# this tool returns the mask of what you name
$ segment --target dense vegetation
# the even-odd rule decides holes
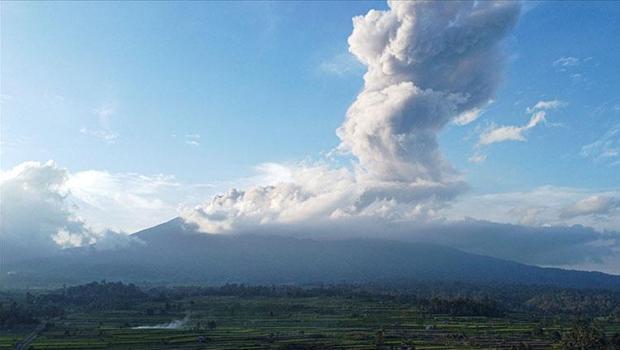
[[[29,324],[38,322],[33,315],[33,311],[25,306],[14,301],[4,302],[0,304],[0,326],[9,326],[21,324]]]
[[[363,298],[376,301],[389,300],[416,304],[428,312],[456,316],[476,316],[499,317],[508,312],[519,312],[531,314],[556,315],[568,315],[577,318],[610,317],[620,319],[620,293],[600,290],[578,290],[523,286],[488,287],[456,283],[445,283],[410,285],[372,285],[280,286],[254,286],[239,284],[230,284],[214,287],[189,286],[183,287],[155,287],[142,289],[133,284],[101,281],[54,290],[34,295],[29,292],[0,295],[0,325],[6,325],[36,322],[36,318],[42,319],[61,316],[69,310],[90,311],[119,310],[129,309],[140,303],[164,301],[168,306],[176,300],[190,297],[205,296],[266,297],[330,297]]]
[[[329,297],[340,296],[384,300],[388,299],[417,304],[427,308],[430,312],[451,314],[455,316],[500,316],[508,311],[548,315],[568,315],[579,318],[589,318],[605,316],[620,318],[620,292],[601,290],[588,290],[566,289],[543,286],[509,285],[492,287],[480,285],[460,283],[438,283],[381,284],[301,286],[255,286],[239,284],[228,284],[217,287],[202,287],[196,286],[184,287],[152,288],[147,292],[152,296],[158,296],[171,299],[196,296],[236,296],[240,297],[259,296],[304,297]]]
[[[497,303],[490,299],[476,300],[469,298],[443,299],[434,298],[429,301],[422,304],[426,306],[425,309],[429,312],[435,314],[446,314],[454,316],[475,316],[498,317],[503,316],[504,312]]]
[[[144,343],[144,348],[156,348],[172,342],[183,348],[195,348],[198,343],[220,344],[225,349],[260,344],[259,348],[303,349],[318,348],[398,348],[403,344],[420,348],[442,345],[446,348],[503,348],[620,349],[619,295],[616,291],[556,289],[547,287],[501,286],[493,288],[451,283],[392,285],[255,286],[231,284],[214,287],[181,286],[173,287],[139,287],[135,285],[101,281],[49,291],[28,292],[14,291],[0,293],[0,329],[6,337],[0,336],[0,349],[4,344],[9,348],[22,339],[38,324],[40,335],[33,344],[38,348],[68,348],[68,339],[75,339],[72,348],[113,347],[117,342]],[[89,339],[87,345],[79,339]]]
[[[35,300],[37,306],[51,305],[79,307],[85,310],[102,310],[125,309],[130,308],[133,304],[146,301],[149,296],[133,284],[124,284],[119,282],[113,283],[106,283],[104,280],[102,283],[94,282],[88,284],[71,287],[50,293],[44,294]]]

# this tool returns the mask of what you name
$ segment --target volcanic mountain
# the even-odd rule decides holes
[[[447,246],[379,239],[345,239],[319,240],[260,234],[222,235],[201,233],[178,218],[134,234],[129,245],[115,249],[99,249],[95,246],[66,250],[54,256],[11,263],[2,279],[8,285],[58,285],[64,283],[79,283],[102,279],[154,284],[195,284],[210,285],[228,283],[273,284],[350,283],[428,281],[454,281],[489,285],[508,284],[551,285],[560,287],[620,289],[620,277],[597,272],[588,272],[539,267],[465,252]]]

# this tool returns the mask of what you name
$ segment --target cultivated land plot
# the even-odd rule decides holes
[[[329,297],[237,297],[205,296],[179,300],[169,303],[150,302],[136,305],[130,310],[83,313],[70,313],[62,319],[52,320],[50,326],[37,337],[29,349],[254,349],[377,349],[378,341],[386,349],[400,349],[403,344],[414,345],[416,349],[462,349],[517,348],[522,342],[537,350],[553,348],[551,335],[554,330],[561,331],[569,327],[569,321],[555,318],[541,319],[523,315],[513,314],[502,318],[460,317],[425,313],[413,305],[396,301],[359,298]],[[0,336],[0,349],[12,349],[16,341],[29,333],[29,329],[18,329]],[[180,328],[175,329],[133,329],[138,326],[164,325],[179,319]],[[601,324],[608,334],[620,331],[620,324],[602,320]],[[533,330],[542,326],[543,332],[534,334]]]

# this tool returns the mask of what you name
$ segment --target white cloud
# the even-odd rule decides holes
[[[57,167],[52,161],[43,164],[36,162],[29,162],[23,163],[11,169],[0,173],[1,214],[0,221],[0,229],[3,243],[11,248],[4,252],[10,258],[16,255],[43,255],[53,253],[58,247],[57,242],[65,246],[92,243],[97,235],[76,215],[74,208],[66,201],[68,193],[64,187],[68,175],[66,170]]]
[[[620,189],[604,190],[550,186],[542,186],[528,191],[465,195],[453,202],[451,206],[442,210],[437,214],[454,220],[463,219],[469,217],[493,222],[542,226],[584,225],[600,230],[620,231],[620,211],[609,206],[613,203],[618,203],[611,200],[607,201],[607,198],[620,198]],[[600,213],[606,213],[604,219],[599,215],[595,215],[594,211],[588,215],[584,214],[588,211],[583,208],[597,209]],[[578,206],[582,210],[575,210],[576,203],[584,202]],[[574,215],[580,213],[585,215]]]
[[[94,137],[109,144],[114,144],[118,138],[118,134],[101,129],[97,130],[92,130],[84,127],[80,129],[80,133],[84,134],[85,135]]]
[[[479,118],[484,112],[485,106],[478,108],[474,108],[470,110],[464,112],[457,116],[454,120],[454,124],[461,126],[467,125],[473,122]],[[486,104],[486,106],[492,104],[495,100],[489,100]]]
[[[581,58],[569,56],[565,56],[558,59],[553,62],[553,66],[560,72],[565,73],[573,84],[575,84],[588,81],[584,74],[581,68],[583,66],[588,62],[594,58],[590,57]]]
[[[283,164],[269,162],[267,163],[262,163],[255,167],[255,169],[258,174],[249,179],[249,184],[254,185],[273,185],[281,183],[293,182],[293,167],[290,167]]]
[[[46,163],[26,162],[0,173],[0,236],[3,244],[1,253],[9,259],[42,256],[55,253],[58,249],[95,243],[101,249],[127,244],[131,240],[119,232],[131,232],[158,224],[178,215],[179,206],[195,204],[214,191],[212,187],[205,185],[183,185],[170,176],[160,175],[148,176],[131,173],[113,173],[92,170],[72,173],[50,161]]]
[[[199,134],[186,134],[185,137],[185,144],[188,145],[196,147],[200,145],[200,143],[199,141],[201,137]]]
[[[351,74],[359,74],[363,73],[363,66],[354,56],[349,53],[342,53],[336,55],[321,63],[319,66],[320,71],[330,74],[341,76]]]
[[[540,111],[532,115],[529,122],[525,125],[521,126],[506,126],[492,127],[483,132],[480,136],[478,145],[487,145],[507,141],[526,141],[525,132],[531,129],[540,123],[545,121],[545,111]]]
[[[89,170],[69,174],[65,186],[70,193],[69,200],[75,204],[81,217],[92,226],[100,230],[109,229],[131,233],[160,223],[176,216],[180,206],[197,204],[206,196],[211,195],[214,190],[213,186],[207,185],[181,183],[173,176],[160,174],[152,175],[146,175],[134,173],[112,173],[105,171]]]
[[[465,112],[455,118],[455,124],[461,126],[469,124],[478,119],[482,113],[482,109],[478,108],[474,108],[474,109]]]
[[[93,109],[93,113],[98,117],[98,120],[101,128],[108,129],[110,128],[110,118],[116,113],[116,109],[114,105],[110,104],[105,104],[97,108]]]
[[[515,207],[508,212],[508,214],[513,215],[518,219],[517,223],[521,225],[532,226],[544,226],[545,222],[543,218],[545,211],[549,208],[545,207]]]
[[[532,113],[541,110],[549,110],[556,109],[558,108],[566,105],[566,103],[562,101],[556,100],[541,100],[536,103],[533,107],[529,107],[526,109],[527,113]]]
[[[564,105],[563,102],[556,100],[551,100],[549,101],[539,101],[532,107],[526,109],[527,113],[532,114],[528,123],[521,126],[508,125],[510,126],[492,126],[480,134],[478,146],[508,141],[526,141],[525,133],[541,123],[546,123],[546,111],[557,108]]]
[[[571,205],[567,206],[562,210],[561,217],[570,219],[581,216],[596,215],[610,215],[612,211],[620,207],[620,198],[615,198],[610,196],[600,195],[593,195],[580,200]]]
[[[613,166],[616,165],[620,165],[620,124],[616,124],[608,130],[597,140],[589,144],[582,146],[580,153],[582,157],[591,159],[592,161]]]
[[[569,77],[573,83],[578,83],[584,81],[584,77],[583,74],[577,73],[572,73],[574,74],[570,74]]]
[[[92,110],[92,113],[97,116],[97,125],[92,127],[84,127],[80,128],[80,133],[96,138],[109,144],[115,143],[119,136],[117,132],[113,131],[111,127],[111,117],[116,114],[116,107],[112,104],[105,104]]]
[[[554,66],[569,67],[576,66],[580,64],[581,60],[578,58],[570,56],[564,56],[554,61],[553,64]]]
[[[469,162],[477,164],[480,163],[484,162],[487,158],[487,155],[477,153],[477,154],[472,155],[468,160]]]

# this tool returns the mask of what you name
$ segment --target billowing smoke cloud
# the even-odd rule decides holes
[[[232,190],[195,209],[185,211],[182,216],[208,232],[241,231],[266,224],[319,222],[352,217],[377,217],[391,221],[431,218],[435,211],[467,188],[459,175],[441,155],[436,135],[451,121],[473,120],[483,106],[492,99],[501,77],[503,57],[499,45],[518,19],[519,4],[515,2],[421,2],[390,2],[388,11],[373,11],[353,19],[353,32],[348,40],[350,52],[367,67],[363,89],[349,109],[344,124],[336,131],[341,141],[339,149],[356,157],[354,169],[334,169],[324,165],[291,169],[294,181],[244,190]]]
[[[66,185],[69,177],[68,170],[58,167],[53,161],[45,163],[33,162],[25,162],[9,170],[0,173],[0,240],[1,254],[5,260],[20,259],[42,256],[53,254],[62,248],[80,246],[98,242],[97,247],[104,249],[124,245],[129,241],[129,237],[107,230],[95,231],[76,214],[77,209],[69,199],[70,193]]]
[[[3,244],[11,248],[3,253],[8,254],[15,251],[26,252],[33,254],[48,254],[61,246],[71,246],[80,245],[91,242],[93,234],[85,224],[73,214],[72,208],[67,205],[66,199],[67,193],[63,186],[67,178],[66,170],[59,168],[51,161],[44,164],[36,162],[25,162],[8,171],[1,173],[0,185],[1,203],[0,228]]]
[[[337,211],[353,202],[360,197],[353,175],[345,169],[334,170],[321,166],[290,169],[291,182],[282,182],[272,186],[257,186],[244,191],[233,189],[224,194],[216,196],[208,203],[193,209],[189,209],[181,214],[185,219],[197,223],[203,231],[214,233],[234,230],[237,231],[251,229],[258,225],[278,223],[291,223],[327,217],[337,215]]]
[[[492,98],[500,79],[502,58],[498,45],[515,23],[519,10],[518,3],[509,2],[390,2],[391,11],[370,11],[366,16],[354,18],[354,30],[349,39],[350,51],[369,68],[364,78],[364,89],[350,108],[344,125],[337,130],[342,141],[341,148],[349,150],[358,158],[362,168],[379,179],[408,182],[420,180],[443,184],[452,172],[438,149],[437,134],[447,123],[461,115],[475,112]]]

